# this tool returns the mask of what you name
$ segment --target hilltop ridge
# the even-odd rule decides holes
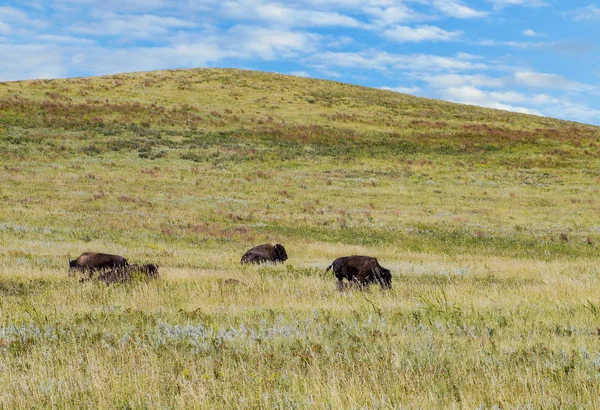
[[[308,133],[297,128],[309,125],[331,134],[347,131],[354,134],[392,134],[406,137],[426,131],[431,135],[443,136],[457,132],[466,133],[466,138],[494,134],[502,137],[511,131],[519,130],[527,133],[556,134],[557,129],[568,129],[570,133],[580,134],[599,133],[600,127],[555,119],[422,98],[387,90],[369,88],[330,81],[271,73],[233,69],[202,68],[128,73],[104,76],[49,80],[35,80],[0,83],[0,111],[3,115],[2,123],[29,126],[55,126],[78,128],[90,125],[138,124],[148,128],[182,129],[214,131],[241,130],[256,132],[271,132],[294,139]]]

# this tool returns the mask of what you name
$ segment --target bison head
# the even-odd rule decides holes
[[[148,278],[156,278],[158,275],[158,266],[153,264],[146,264],[141,267],[141,271],[145,273],[146,274]]]
[[[384,289],[391,289],[392,278],[390,270],[382,267],[380,267],[375,270],[376,281],[377,280]]]
[[[279,244],[274,245],[274,261],[278,261],[283,262],[288,259],[287,253],[286,252],[283,246]]]

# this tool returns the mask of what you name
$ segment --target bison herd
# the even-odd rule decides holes
[[[82,274],[81,282],[95,279],[107,283],[128,282],[135,278],[153,279],[158,277],[158,266],[154,264],[130,264],[123,256],[92,252],[86,252],[74,260],[69,261],[70,276],[78,271]],[[390,270],[381,266],[375,257],[354,255],[341,257],[334,260],[331,265],[327,267],[325,273],[332,269],[337,281],[337,286],[340,291],[345,287],[344,279],[351,284],[355,284],[362,288],[372,283],[379,283],[383,289],[390,289],[392,280]],[[282,263],[288,259],[285,249],[281,244],[272,245],[264,243],[249,250],[241,258],[241,264],[256,264],[268,262],[275,263]]]

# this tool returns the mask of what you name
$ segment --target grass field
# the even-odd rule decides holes
[[[204,69],[125,74],[107,77],[0,83],[0,390],[0,408],[517,408],[592,408],[600,406],[600,193],[600,127],[442,102],[337,83],[240,70]],[[161,275],[159,281],[124,284],[81,283],[67,275],[68,260],[86,251],[117,253],[134,263],[158,263]],[[336,291],[335,278],[324,270],[337,256],[369,254],[393,272],[393,290]],[[290,259],[283,265],[241,266],[238,259],[249,247],[267,242],[284,244]]]

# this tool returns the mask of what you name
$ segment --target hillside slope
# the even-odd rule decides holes
[[[391,92],[316,80],[237,70],[203,69],[124,74],[106,77],[0,83],[0,387],[0,408],[440,408],[599,408],[598,357],[600,261],[600,127],[423,99]],[[132,263],[158,263],[160,280],[106,285],[93,281],[80,282],[66,274],[69,261],[87,250],[121,254]],[[337,292],[333,275],[324,271],[336,257],[354,254],[371,255],[392,272],[393,289]],[[289,258],[283,265],[241,266],[240,258],[249,247],[266,242],[284,244]]]
[[[2,216],[7,227],[25,225],[28,231],[47,228],[54,239],[105,242],[103,246],[140,243],[141,238],[192,243],[199,238],[252,241],[265,236],[354,243],[383,243],[448,251],[456,247],[475,246],[526,251],[517,237],[529,244],[550,243],[558,232],[574,232],[582,238],[597,235],[591,215],[599,208],[593,190],[599,176],[600,127],[418,98],[393,92],[312,79],[229,69],[196,69],[123,74],[104,77],[0,83],[0,137]],[[548,208],[560,215],[548,219]]]

